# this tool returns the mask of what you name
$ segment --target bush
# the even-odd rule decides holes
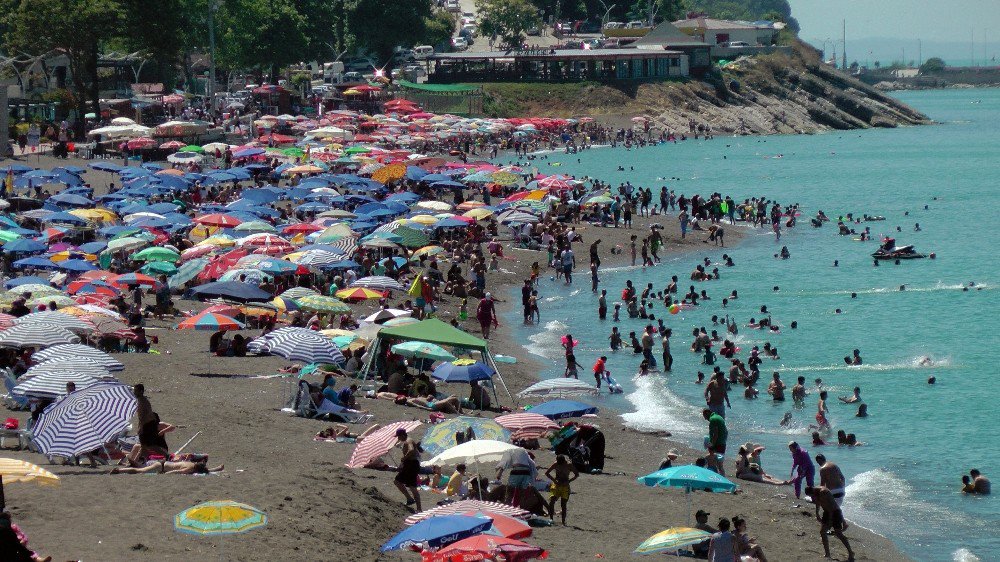
[[[932,74],[941,72],[946,68],[946,63],[941,58],[933,57],[926,60],[919,68],[919,74]]]

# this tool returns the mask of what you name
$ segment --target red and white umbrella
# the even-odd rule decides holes
[[[445,515],[456,515],[472,511],[476,512],[480,511],[507,516],[518,519],[527,519],[532,514],[525,510],[502,503],[470,499],[459,501],[429,509],[408,517],[403,521],[409,526],[434,516]]]
[[[140,150],[152,148],[157,146],[157,141],[151,138],[145,137],[137,137],[139,138],[132,139],[126,142],[126,147],[130,150]]]
[[[550,431],[557,430],[561,427],[558,424],[546,417],[539,414],[529,413],[516,413],[499,416],[494,420],[499,424],[512,432],[512,439],[525,439],[538,438],[543,436]]]
[[[418,421],[401,421],[389,424],[380,428],[364,438],[356,447],[349,461],[346,465],[349,468],[361,468],[390,451],[397,442],[396,431],[401,428],[409,432],[422,424]]]

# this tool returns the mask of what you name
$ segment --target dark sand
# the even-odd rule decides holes
[[[150,320],[149,334],[159,336],[158,354],[123,354],[116,356],[128,367],[119,378],[128,384],[145,383],[151,402],[164,421],[181,426],[167,438],[174,449],[200,430],[201,434],[186,451],[210,454],[210,464],[225,463],[225,473],[207,476],[108,475],[108,469],[51,465],[39,454],[5,450],[2,455],[40,464],[62,478],[58,488],[13,483],[5,488],[8,509],[41,554],[64,560],[418,560],[415,553],[378,554],[379,545],[402,528],[409,512],[392,483],[392,473],[344,468],[354,445],[312,441],[313,435],[330,424],[291,416],[280,411],[291,389],[291,379],[247,377],[273,374],[287,362],[277,357],[219,358],[207,353],[208,332],[170,331],[175,322]],[[692,524],[694,510],[707,509],[712,525],[721,517],[744,516],[770,560],[820,560],[823,554],[811,504],[795,500],[791,489],[741,482],[742,494],[694,493],[689,500],[681,490],[645,488],[634,478],[655,470],[668,447],[681,448],[679,463],[692,462],[697,454],[665,439],[623,428],[618,413],[604,409],[595,421],[608,436],[606,475],[584,476],[573,485],[568,525],[536,529],[529,541],[549,550],[551,560],[631,560],[631,551],[645,538],[667,527]],[[248,503],[268,513],[269,525],[242,535],[206,539],[176,532],[172,526],[175,514],[199,502],[227,499]],[[514,393],[535,381],[540,368],[503,326],[491,339],[492,352],[518,357],[516,365],[501,365],[502,374]],[[506,300],[509,290],[499,285],[519,286],[531,263],[545,255],[509,249],[507,253],[519,261],[505,260],[501,266],[512,273],[491,273],[488,281],[491,292]],[[860,560],[906,560],[887,540],[854,525],[847,533]],[[576,246],[579,262],[586,262],[586,248],[596,234],[603,239],[602,248],[627,244],[630,232],[647,232],[648,219],[636,217],[636,229],[582,229],[585,244]],[[377,423],[427,418],[427,412],[378,400],[360,399],[359,407],[373,411]],[[675,218],[655,217],[665,225],[666,251],[694,251],[704,246],[705,233],[696,233],[681,245]],[[114,176],[91,172],[86,176],[101,193]],[[570,325],[593,320],[596,310],[582,310],[576,317],[559,319]],[[43,157],[39,165],[32,156],[30,164],[46,168],[67,163]],[[458,303],[451,298],[440,315],[449,321]],[[543,468],[554,460],[551,451],[540,451],[538,461]],[[205,306],[192,301],[177,301],[181,310],[197,310]],[[589,280],[584,263],[576,280],[586,290]],[[841,544],[832,544],[835,559],[847,559]],[[441,498],[424,492],[425,508]],[[727,238],[735,243],[739,229],[728,228]],[[464,396],[468,387],[456,384],[455,393]],[[619,260],[603,255],[605,268]],[[372,310],[375,305],[361,305],[359,311]],[[782,453],[771,451],[772,463]],[[24,421],[25,413],[10,413]],[[471,320],[466,327],[478,333]],[[501,394],[502,405],[512,404]]]

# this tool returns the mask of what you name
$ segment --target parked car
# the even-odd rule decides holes
[[[343,81],[346,83],[361,82],[363,81],[363,77],[361,73],[354,71],[350,71],[343,74]]]
[[[434,54],[434,50],[432,46],[427,45],[423,45],[414,47],[413,54],[416,60],[422,60],[426,59]]]
[[[468,49],[469,47],[468,41],[463,37],[459,36],[452,39],[452,46],[455,51],[463,51]]]
[[[541,30],[539,26],[533,26],[527,30],[527,34],[530,36],[538,36],[541,34]]]
[[[449,12],[461,12],[461,7],[458,0],[448,0],[446,8]]]

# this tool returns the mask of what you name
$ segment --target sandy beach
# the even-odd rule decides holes
[[[273,375],[288,362],[278,357],[222,358],[208,353],[208,332],[171,330],[178,320],[147,319],[149,334],[160,338],[153,354],[116,354],[126,368],[119,378],[127,384],[143,383],[156,412],[179,429],[167,439],[173,449],[199,434],[186,451],[209,454],[209,465],[226,464],[224,473],[202,476],[154,475],[108,475],[108,468],[49,465],[40,454],[5,449],[1,455],[42,465],[62,478],[58,488],[15,483],[5,488],[8,509],[29,538],[31,547],[55,560],[417,560],[412,552],[380,554],[377,547],[402,528],[409,513],[388,472],[344,468],[354,445],[314,441],[312,437],[330,423],[295,417],[281,411],[296,380]],[[645,434],[623,427],[619,412],[604,409],[594,421],[607,434],[607,461],[603,475],[585,475],[573,485],[568,526],[538,527],[529,541],[550,551],[550,560],[630,560],[632,550],[645,538],[668,527],[692,524],[695,509],[708,510],[712,525],[721,517],[743,516],[770,560],[820,560],[824,556],[812,505],[795,499],[791,489],[740,481],[740,494],[695,493],[689,499],[681,490],[645,488],[634,479],[655,470],[669,447],[681,449],[680,464],[690,463],[699,454],[659,436]],[[208,539],[181,534],[173,529],[173,515],[202,501],[229,499],[253,505],[268,513],[268,526],[242,535]],[[693,264],[708,235],[697,231],[681,241],[675,216],[635,217],[635,229],[583,228],[577,263],[585,262],[585,249],[596,236],[602,239],[602,267],[621,265],[628,255],[608,255],[607,248],[628,246],[628,235],[646,233],[651,220],[664,226],[665,252],[691,252]],[[522,346],[514,342],[507,325],[490,337],[491,352],[517,357],[517,364],[501,365],[501,373],[513,393],[535,382],[540,367]],[[488,274],[488,289],[512,306],[509,288],[520,286],[533,261],[544,261],[544,255],[508,247],[501,271]],[[906,560],[889,541],[854,524],[847,533],[858,560]],[[428,418],[426,411],[361,397],[359,407],[372,412],[376,423]],[[85,177],[101,194],[117,177],[91,170]],[[26,163],[46,169],[69,163],[86,167],[87,161],[57,160],[44,156]],[[597,312],[583,309],[577,317],[558,319],[570,326],[591,321]],[[449,298],[438,313],[447,322],[456,314],[458,300]],[[590,285],[585,265],[577,265],[577,282],[586,291]],[[178,309],[196,311],[206,306],[194,301],[176,300]],[[537,451],[539,467],[549,466],[554,457],[550,450]],[[372,303],[355,305],[356,317],[376,309]],[[740,228],[728,228],[727,243],[737,245]],[[834,559],[847,559],[841,544],[833,540]],[[423,493],[425,508],[444,498]],[[471,319],[464,327],[478,336],[478,325]],[[456,385],[455,393],[464,397],[468,386]],[[25,423],[26,412],[7,413]],[[514,407],[501,392],[500,405]],[[783,452],[768,451],[772,463]],[[684,271],[664,271],[666,278]]]

